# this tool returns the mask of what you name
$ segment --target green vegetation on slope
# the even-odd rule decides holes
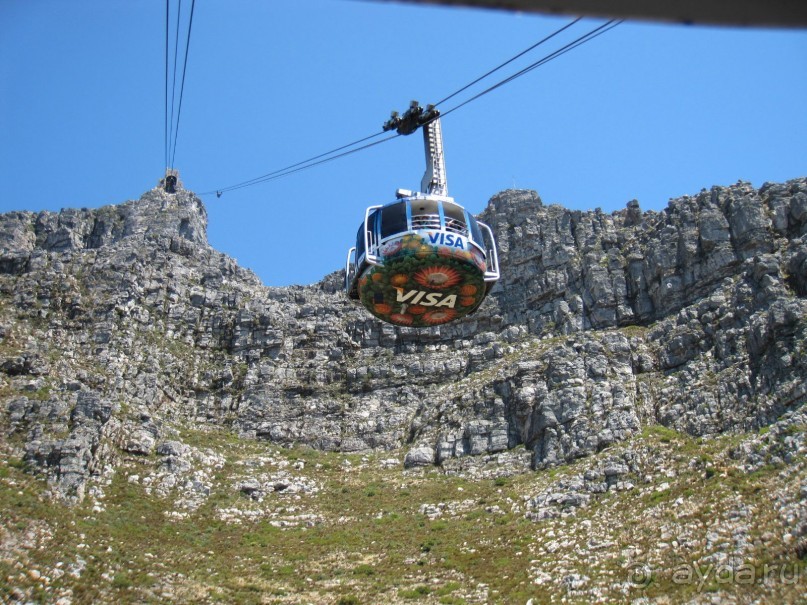
[[[131,457],[106,482],[102,497],[91,496],[72,509],[48,499],[44,482],[28,473],[17,460],[6,460],[0,467],[0,599],[4,601],[56,602],[62,596],[76,603],[354,603],[494,603],[607,602],[668,594],[678,601],[711,591],[734,595],[741,600],[796,602],[803,590],[804,562],[781,538],[784,529],[771,493],[798,489],[799,462],[788,471],[770,465],[750,474],[733,467],[725,452],[739,440],[736,436],[697,441],[661,427],[649,429],[631,442],[553,471],[491,477],[432,468],[407,471],[385,463],[382,455],[347,455],[278,447],[234,438],[231,434],[184,432],[185,443],[224,457],[209,479],[210,491],[196,508],[179,506],[174,496],[187,486],[160,497],[143,479],[159,465],[158,457]],[[639,472],[578,508],[558,506],[557,514],[535,522],[527,517],[530,496],[559,490],[609,456],[630,450],[640,462],[664,459],[670,468],[645,480]],[[269,492],[256,501],[238,491],[239,478],[255,469],[288,469],[317,489],[299,493]],[[739,560],[760,579],[766,569],[786,570],[766,581],[749,584],[717,575],[722,556],[737,552],[737,527],[743,528],[744,551]],[[701,574],[681,582],[686,565]]]

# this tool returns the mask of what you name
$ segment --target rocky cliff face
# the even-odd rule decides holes
[[[181,473],[182,426],[223,425],[244,438],[347,452],[404,449],[406,466],[440,464],[525,446],[533,469],[555,465],[598,452],[639,432],[643,426],[661,424],[694,435],[757,430],[805,403],[807,391],[807,178],[755,189],[743,182],[671,201],[663,212],[642,212],[635,201],[617,213],[571,211],[558,206],[544,206],[534,191],[506,191],[494,197],[481,217],[496,230],[504,276],[479,312],[461,324],[418,330],[383,325],[345,300],[338,272],[309,287],[269,288],[207,243],[205,206],[189,191],[150,190],[139,200],[93,210],[64,210],[59,213],[15,212],[0,216],[0,417],[8,450],[46,474],[60,496],[81,499],[95,479],[113,470],[122,457],[155,455]]]

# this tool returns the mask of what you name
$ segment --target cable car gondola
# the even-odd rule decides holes
[[[396,129],[399,134],[410,134],[419,128],[423,128],[427,167],[421,185],[421,193],[398,189],[395,202],[368,207],[357,234],[355,246],[347,252],[345,288],[349,298],[360,302],[374,316],[388,323],[401,326],[426,327],[452,322],[468,315],[477,309],[500,276],[495,239],[491,228],[476,219],[448,194],[439,113],[432,105],[425,110],[414,100],[403,116],[394,115],[384,126],[385,131]]]

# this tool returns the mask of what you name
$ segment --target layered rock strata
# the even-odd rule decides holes
[[[96,209],[0,215],[0,417],[8,449],[48,475],[59,495],[81,499],[92,479],[113,468],[122,457],[157,455],[180,459],[182,427],[224,425],[245,438],[348,452],[404,448],[406,466],[444,464],[450,460],[526,447],[534,468],[558,464],[597,452],[638,432],[644,425],[661,424],[695,435],[755,430],[800,407],[807,396],[807,178],[755,188],[744,182],[673,200],[663,212],[642,212],[635,200],[616,213],[572,211],[556,205],[545,206],[535,192],[508,190],[493,197],[481,218],[493,227],[499,242],[503,277],[478,313],[457,324],[420,330],[383,325],[349,302],[340,291],[340,272],[310,286],[270,288],[207,243],[205,206],[194,194],[181,188],[171,195],[156,187],[135,201]]]

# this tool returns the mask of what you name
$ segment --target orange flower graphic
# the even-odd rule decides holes
[[[459,283],[462,278],[459,272],[449,267],[439,266],[431,266],[418,271],[414,276],[414,280],[419,284],[425,287],[431,288],[442,289],[449,288]]]

